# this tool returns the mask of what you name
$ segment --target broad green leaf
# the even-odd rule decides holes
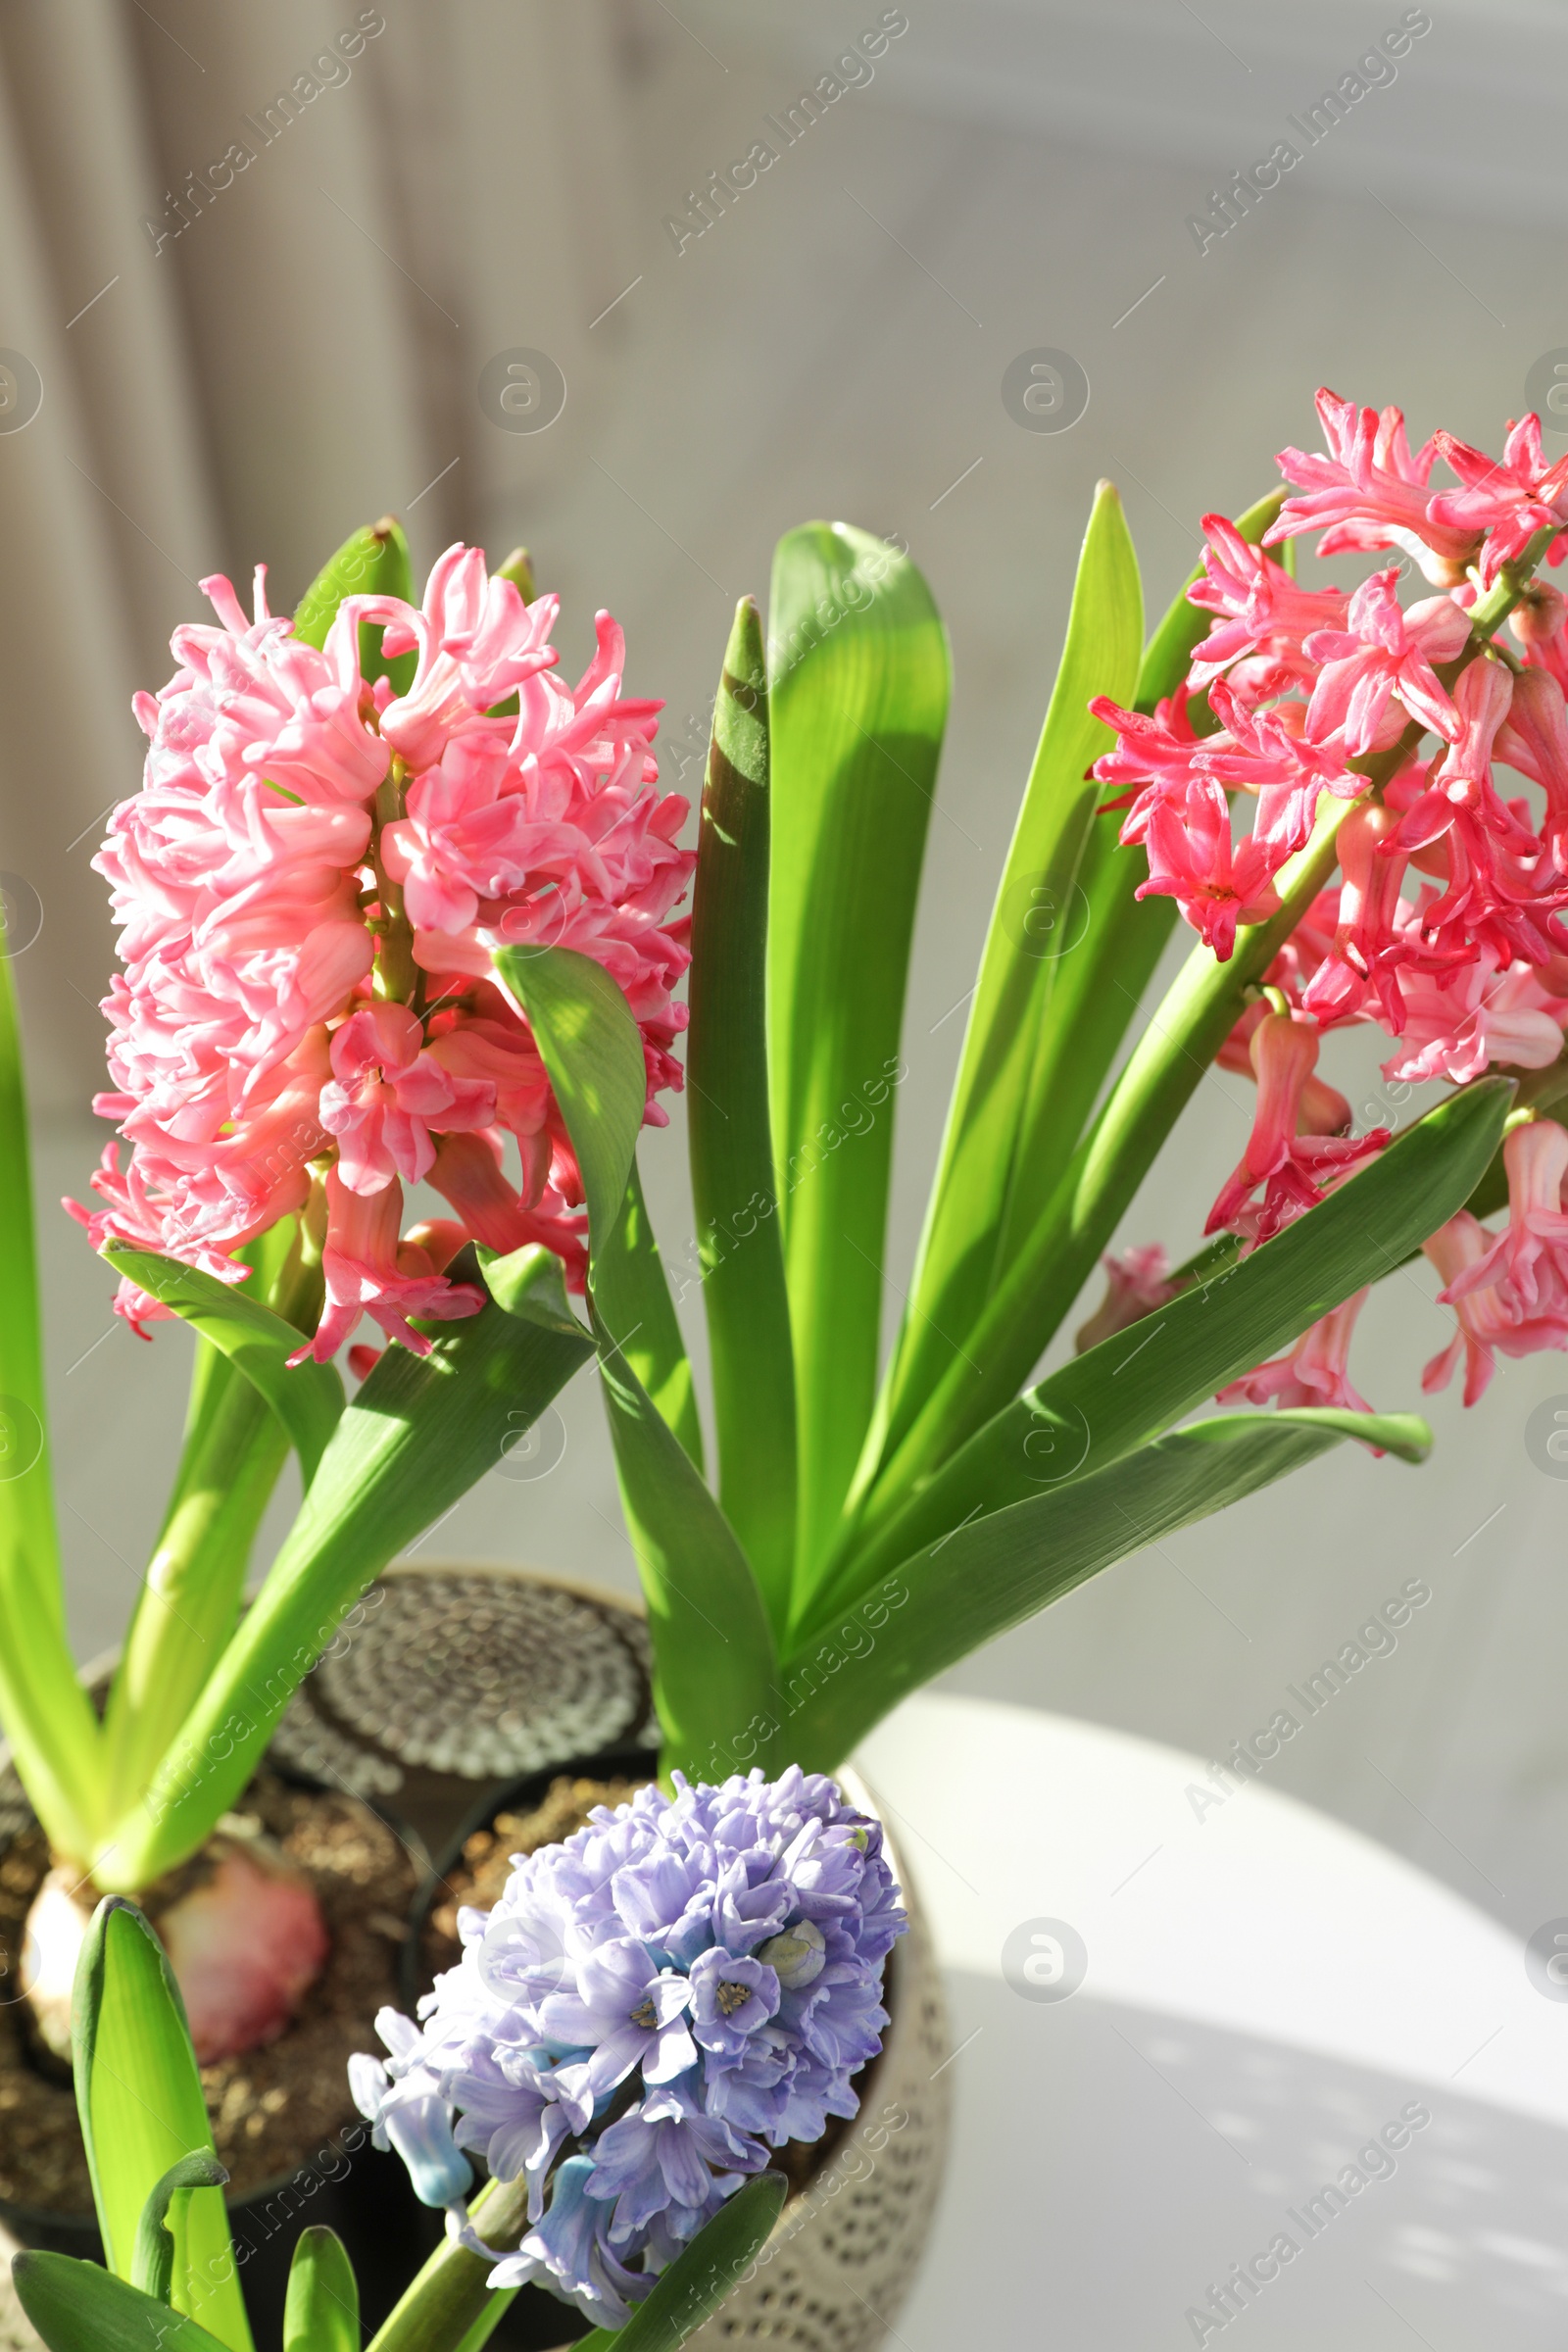
[[[609,974],[589,956],[561,947],[510,946],[496,951],[493,962],[504,987],[530,1025],[576,1152],[589,1214],[591,1246],[600,1246],[614,1228],[629,1176],[647,1099],[647,1077],[640,1034],[622,994]]]
[[[786,2183],[782,2175],[769,2172],[755,2178],[734,2193],[667,2269],[622,2329],[593,2330],[578,2342],[586,2352],[674,2352],[714,2312],[755,2264],[776,2223],[785,2200]]]
[[[1451,1097],[1396,1140],[1365,1169],[1271,1241],[1052,1374],[989,1422],[839,1571],[833,1589],[838,1601],[910,1552],[959,1524],[974,1509],[993,1511],[1039,1492],[1042,1485],[1088,1478],[1170,1427],[1224,1385],[1293,1343],[1306,1328],[1366,1284],[1400,1265],[1408,1252],[1463,1204],[1491,1157],[1511,1102],[1511,1082],[1493,1077]]]
[[[668,1761],[688,1763],[697,1752],[703,1728],[716,1723],[740,1737],[771,1692],[773,1653],[766,1619],[749,1563],[675,1429],[651,1399],[641,1374],[651,1372],[677,1424],[695,1410],[671,1303],[639,1190],[629,1190],[644,1101],[643,1060],[635,1027],[618,991],[590,959],[556,949],[533,956],[510,948],[495,956],[498,970],[529,1019],[552,1077],[584,1180],[590,1217],[590,1308],[628,1531],[639,1564],[656,1650],[656,1690]]]
[[[223,2343],[193,2319],[184,2317],[92,2262],[45,2251],[28,2250],[14,2257],[11,2273],[22,2307],[49,2352],[223,2352]]]
[[[940,1298],[913,1289],[919,1317],[907,1313],[877,1431],[877,1456],[895,1446],[930,1384],[963,1348],[998,1276],[1058,1184],[1177,919],[1173,900],[1135,897],[1149,870],[1143,850],[1120,847],[1116,814],[1082,816],[1102,794],[1082,772],[1111,737],[1087,711],[1089,696],[1102,692],[1145,711],[1175,692],[1212,616],[1186,597],[1202,566],[1196,567],[1166,612],[1141,661],[1129,668],[1127,622],[1137,625],[1138,569],[1113,492],[1103,485],[1086,538],[1063,657],[988,940],[944,1152],[946,1190],[933,1196],[924,1264],[950,1271]],[[1054,813],[1081,827],[1081,858],[1070,881],[1040,853],[1043,832]],[[1008,991],[1016,1007],[1030,962],[1039,978],[1027,1010],[1033,1029],[1027,1070],[1017,1029],[1006,1061]],[[1010,1110],[1003,1214],[997,1214],[996,1152],[979,1152],[968,1138],[1003,1132]],[[1281,508],[1283,489],[1244,513],[1235,526],[1255,544]],[[989,1102],[975,1094],[989,1067],[996,1075]],[[971,1230],[987,1247],[966,1244]]]
[[[1143,637],[1143,607],[1137,561],[1116,489],[1102,481],[1097,490],[1081,554],[1062,655],[1002,878],[979,971],[925,1228],[886,1393],[886,1407],[868,1439],[869,1470],[909,1425],[908,1398],[925,1394],[935,1369],[952,1360],[996,1280],[1015,1226],[1032,1222],[1058,1172],[1026,1145],[1042,1099],[1035,1067],[1049,1039],[1048,1010],[1068,957],[1082,949],[1091,909],[1080,876],[1094,842],[1101,788],[1088,773],[1093,760],[1114,744],[1113,732],[1087,708],[1092,697],[1105,694],[1124,706],[1134,698]]]
[[[703,1466],[703,1444],[692,1371],[634,1159],[622,1207],[608,1243],[594,1255],[593,1295],[610,1332],[626,1335],[621,1343],[626,1360],[700,1472]]]
[[[307,2227],[296,2242],[290,2270],[284,2315],[282,2352],[360,2352],[359,2291],[355,2272],[341,2240],[328,2227]]]
[[[1004,1258],[1045,1205],[1067,1162],[1177,921],[1177,907],[1168,897],[1136,898],[1149,869],[1143,850],[1119,844],[1120,815],[1110,812],[1096,817],[1080,870],[1082,937],[1057,962],[1055,985],[1045,1013],[1030,1086],[1028,1118],[1016,1159],[1033,1178],[1030,1189],[1014,1188],[1001,1257]],[[1180,684],[1194,647],[1214,616],[1187,601],[1187,589],[1202,572],[1199,565],[1176,598],[1143,656],[1132,707],[1150,710]],[[1243,538],[1256,544],[1283,505],[1283,488],[1243,513],[1234,525]],[[1194,723],[1209,724],[1205,703]]]
[[[847,525],[812,523],[786,534],[775,554],[770,616],[771,824],[766,1000],[775,1189],[781,1203],[797,1389],[799,1470],[798,1558],[814,1561],[839,1515],[873,1406],[883,1304],[883,1257],[892,1142],[892,1089],[901,1078],[900,1040],[912,923],[949,696],[948,642],[926,585],[912,563],[871,535]]]
[[[390,515],[358,531],[338,550],[308,588],[294,614],[295,635],[318,649],[322,648],[340,603],[348,596],[392,596],[411,604],[416,601],[406,536],[400,523]],[[381,655],[382,626],[362,622],[359,633],[361,673],[368,684],[386,674],[398,696],[408,693],[416,671],[417,656],[412,652],[389,662]]]
[[[701,1435],[690,1366],[636,1173],[635,1152],[646,1102],[646,1072],[640,1036],[621,991],[599,964],[572,950],[509,946],[494,956],[499,977],[529,1022],[563,1112],[582,1175],[590,1227],[590,1279],[602,1316],[698,1466],[702,1461]]]
[[[392,1345],[344,1411],[296,1521],[258,1597],[153,1777],[145,1797],[122,1816],[93,1866],[98,1884],[135,1888],[194,1850],[245,1786],[295,1688],[383,1565],[448,1510],[528,1427],[593,1351],[593,1343],[567,1310],[558,1258],[532,1247],[475,1268],[457,1260],[454,1279],[471,1281],[480,1269],[490,1301],[469,1320],[425,1325],[432,1347],[424,1358]]]
[[[302,1345],[301,1330],[245,1293],[195,1267],[113,1241],[101,1252],[111,1265],[167,1306],[231,1359],[270,1406],[299,1455],[303,1480],[308,1488],[344,1406],[342,1382],[334,1367],[307,1361],[290,1369],[288,1359]]]
[[[860,1525],[887,1515],[1015,1394],[1086,1282],[1181,1112],[1227,1038],[1248,995],[1335,869],[1337,829],[1353,803],[1326,798],[1311,842],[1277,877],[1281,908],[1264,923],[1239,929],[1234,956],[1222,963],[1199,941],[1138,1040],[1048,1204],[1013,1254],[964,1343],[964,1353],[940,1373],[901,1443],[887,1451]],[[837,1549],[840,1558],[851,1549],[857,1531],[847,1528]]]
[[[1092,1476],[1074,1479],[961,1527],[902,1561],[862,1592],[858,1614],[878,1629],[874,1646],[843,1673],[844,1657],[815,1634],[783,1668],[792,1757],[808,1769],[831,1771],[898,1701],[984,1642],[1024,1620],[1111,1563],[1257,1491],[1350,1436],[1411,1456],[1425,1441],[1412,1418],[1288,1412],[1226,1415],[1159,1439]]]
[[[227,2171],[211,2152],[193,2151],[171,2168],[148,2195],[141,2214],[131,2260],[130,2283],[167,2305],[171,2302],[175,2252],[183,2206],[174,2210],[173,2201],[200,2187],[223,2187],[230,2178]]]
[[[737,609],[715,704],[695,880],[686,1060],[689,1150],[711,1361],[720,1500],[758,1574],[776,1628],[782,1630],[793,1575],[796,1508],[796,1406],[788,1295],[785,1287],[768,1096],[765,1004],[769,834],[768,711],[765,662],[756,604],[748,597]]]
[[[213,2154],[212,2132],[180,1995],[161,1943],[140,1911],[113,1895],[97,1907],[78,1962],[73,2000],[74,2063],[77,2107],[108,2265],[121,2279],[133,2276],[143,2210],[172,2170],[193,2153]],[[250,2352],[251,2343],[220,2188],[195,2187],[170,2217],[173,2237],[170,2301],[236,2352]]]
[[[0,1722],[12,1741],[18,1770],[57,1851],[82,1853],[95,1834],[102,1797],[102,1734],[75,1674],[67,1631],[50,1468],[22,1044],[0,901]]]
[[[756,1727],[773,1722],[777,1664],[767,1616],[750,1564],[716,1500],[643,1389],[594,1305],[594,1323],[626,1524],[641,1575],[654,1649],[655,1687],[665,1771],[678,1765],[693,1777],[719,1781],[734,1769],[738,1751],[747,1763],[766,1760],[766,1734]]]

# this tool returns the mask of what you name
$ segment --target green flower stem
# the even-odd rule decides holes
[[[139,1593],[106,1709],[108,1818],[118,1818],[135,1802],[217,1665],[235,1628],[253,1542],[289,1450],[288,1434],[253,1382],[215,1348],[198,1339],[185,1442],[168,1512]],[[323,1292],[319,1253],[311,1237],[290,1217],[244,1252],[253,1267],[249,1290],[306,1336],[319,1317]]]
[[[401,819],[405,812],[403,788],[406,774],[402,760],[394,755],[388,774],[377,790],[373,805],[374,827],[370,853],[381,917],[372,987],[377,998],[412,1004],[416,1011],[423,1008],[424,975],[414,959],[413,927],[406,912],[402,888],[387,874],[381,853],[381,830],[386,824]]]
[[[432,2255],[371,2341],[368,2352],[458,2352],[496,2305],[504,2309],[511,2294],[488,2287],[492,2265],[449,2239]],[[524,2176],[510,2182],[490,2181],[469,2207],[469,2217],[481,2240],[499,2253],[515,2249],[526,2222],[528,2184]]]
[[[238,1370],[227,1369],[215,1411],[193,1435],[176,1493],[141,1588],[106,1713],[108,1778],[117,1812],[131,1805],[217,1665],[235,1624],[252,1544],[289,1449],[287,1436],[259,1392]]]

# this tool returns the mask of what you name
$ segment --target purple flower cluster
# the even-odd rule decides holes
[[[480,2250],[462,2214],[472,2148],[498,2180],[528,2179],[530,2230],[491,2273],[498,2288],[537,2279],[600,2326],[617,2328],[693,2233],[786,2141],[817,2139],[831,2115],[853,2117],[859,2105],[851,2075],[881,2048],[883,1963],[906,1922],[877,1823],[851,1807],[831,1781],[792,1768],[771,1784],[758,1770],[715,1787],[676,1781],[673,1800],[651,1786],[564,1841],[518,1859],[494,1910],[460,1912],[464,1956],[420,2005],[420,2026],[387,2010],[376,2021],[390,2057],[351,2061],[353,2092],[383,2144],[397,2148],[426,2203],[447,2206],[455,2231]]]

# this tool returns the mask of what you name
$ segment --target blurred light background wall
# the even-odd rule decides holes
[[[82,1187],[106,1133],[90,1119],[113,941],[91,857],[108,808],[139,780],[129,695],[168,676],[170,628],[203,610],[197,580],[266,563],[281,610],[351,529],[390,509],[407,518],[420,571],[453,539],[533,549],[541,582],[563,592],[564,661],[585,662],[599,604],[627,626],[631,691],[667,699],[665,779],[691,792],[732,601],[764,589],[775,536],[815,514],[905,536],[952,630],[956,689],[909,992],[888,1302],[896,1309],[962,1031],[963,1000],[1055,663],[1076,549],[1097,476],[1121,486],[1156,614],[1196,558],[1200,514],[1241,509],[1269,486],[1276,448],[1312,439],[1318,383],[1494,446],[1568,335],[1560,122],[1568,24],[1551,0],[1434,0],[1433,7],[1169,0],[9,0],[0,14],[0,346],[37,371],[42,407],[0,440],[0,863],[42,927],[19,959],[35,1097],[61,1477],[76,1636],[84,1654],[117,1638],[151,1540],[184,1387],[183,1334],[143,1345],[107,1315],[111,1282],[52,1201]],[[1218,1757],[1259,1725],[1410,1576],[1433,1599],[1269,1767],[1275,1782],[1361,1826],[1521,1930],[1567,1908],[1565,1488],[1526,1453],[1526,1419],[1568,1381],[1551,1356],[1500,1369],[1481,1410],[1436,1400],[1437,1455],[1420,1473],[1348,1450],[1230,1515],[1130,1560],[963,1667],[953,1684],[1122,1726]],[[585,1377],[562,1400],[558,1464],[536,1480],[490,1476],[427,1543],[430,1554],[515,1558],[631,1585],[598,1399]],[[1250,1089],[1211,1072],[1123,1235],[1188,1251],[1250,1123]],[[1364,1319],[1352,1370],[1378,1405],[1408,1408],[1448,1325],[1423,1267],[1387,1281]],[[1091,396],[1068,431],[1027,429],[1002,398],[1008,364],[1043,347],[1072,355]],[[548,429],[522,432],[479,387],[487,364],[518,349],[547,354],[567,393]],[[1291,138],[1302,159],[1222,236],[1191,230],[1226,178]],[[677,1253],[691,1233],[678,1127],[643,1154],[662,1237]],[[720,212],[710,179],[766,136],[778,160]],[[1309,139],[1288,128],[1351,76],[1360,90]],[[1331,1065],[1352,1094],[1376,1069],[1352,1040]],[[827,75],[842,85],[813,121],[788,112]]]

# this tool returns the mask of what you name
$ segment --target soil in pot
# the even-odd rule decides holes
[[[232,2222],[252,2315],[264,2341],[274,2340],[281,2321],[281,2291],[294,2237],[312,2221],[324,2220],[358,2235],[352,2209],[370,2200],[390,2235],[420,2215],[400,2164],[371,2150],[348,2091],[347,2060],[355,2051],[376,2047],[374,2013],[397,1999],[408,1912],[421,1874],[400,1836],[367,1806],[345,1793],[298,1788],[266,1773],[254,1782],[235,1810],[254,1819],[309,1877],[332,1940],[329,1956],[292,2025],[278,2040],[202,2069],[217,2151],[231,2173]],[[39,2057],[15,1998],[0,2008],[0,2217],[20,2238],[79,2254],[97,2251],[90,2186],[71,2082],[53,2062]],[[43,1834],[33,1825],[19,1832],[0,1855],[0,1949],[20,1951],[24,1921],[50,1861]]]

